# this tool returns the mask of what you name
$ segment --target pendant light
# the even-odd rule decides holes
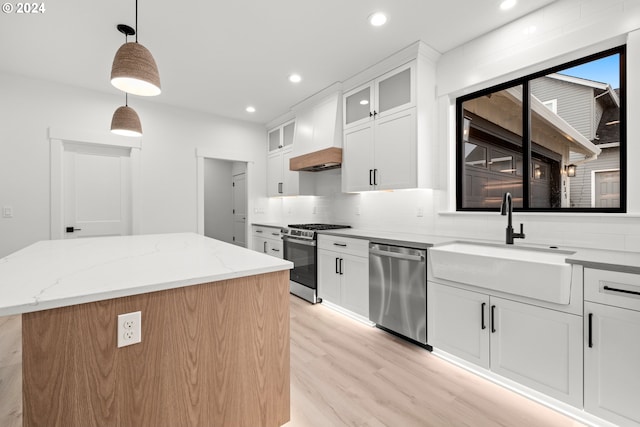
[[[152,96],[159,95],[161,91],[160,78],[156,63],[149,50],[142,45],[138,43],[137,23],[138,17],[138,1],[136,0],[135,28],[136,42],[127,42],[118,49],[113,61],[111,73],[111,82],[113,86],[123,91],[137,95],[144,96]]]
[[[125,92],[125,105],[118,108],[113,115],[111,125],[111,132],[120,135],[134,137],[138,137],[142,136],[142,132],[141,123],[138,115],[135,110],[128,106],[128,93]],[[135,34],[135,30],[127,25],[121,24],[117,26],[118,31],[119,31],[125,35],[125,44],[127,44],[128,36]]]
[[[132,137],[138,137],[142,136],[142,132],[141,123],[138,115],[134,109],[128,106],[128,94],[125,93],[125,106],[120,106],[113,114],[111,125],[111,132],[120,135]]]

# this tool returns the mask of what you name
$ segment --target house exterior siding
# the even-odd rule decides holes
[[[548,77],[542,77],[531,81],[531,93],[542,102],[557,99],[557,114],[589,140],[595,139],[595,130],[592,120],[595,116],[594,105],[595,104],[593,90],[590,88],[575,84],[558,80]]]
[[[596,171],[613,170],[619,169],[620,149],[618,147],[603,149],[597,160],[580,164],[578,164],[575,177],[569,178],[570,182],[570,207],[575,208],[591,208],[592,194],[592,172]]]

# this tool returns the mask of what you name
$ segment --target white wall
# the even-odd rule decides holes
[[[122,96],[86,90],[8,74],[0,74],[0,192],[0,206],[11,206],[14,210],[14,219],[0,218],[0,258],[37,241],[49,238],[49,144],[47,129],[51,127],[97,131],[108,130],[113,112],[124,100]],[[204,149],[213,157],[229,158],[253,162],[249,197],[255,199],[266,193],[265,130],[263,126],[175,108],[131,96],[130,104],[140,115],[144,133],[141,154],[141,233],[197,231],[196,168],[196,148]]]
[[[229,161],[214,159],[204,159],[204,181],[205,201],[204,206],[205,228],[204,235],[210,237],[230,243],[233,243],[234,218],[232,212],[233,204],[232,171],[234,163]]]
[[[322,205],[328,221],[348,224],[365,229],[433,234],[461,238],[478,238],[503,241],[506,219],[497,213],[455,213],[455,98],[459,96],[622,44],[627,42],[628,138],[628,197],[629,215],[599,214],[514,214],[514,223],[524,222],[527,243],[640,251],[640,185],[640,168],[634,167],[634,161],[640,158],[640,121],[634,119],[640,113],[640,30],[640,0],[560,0],[534,13],[444,54],[438,62],[437,93],[437,150],[439,157],[441,189],[435,190],[416,190],[354,194],[335,194],[331,197],[313,198],[305,204],[286,200],[279,202],[283,204],[272,208],[283,220],[298,213],[310,222],[316,220],[309,212],[312,205]],[[524,32],[533,26],[537,29],[532,35]]]

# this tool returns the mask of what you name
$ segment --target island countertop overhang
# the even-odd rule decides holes
[[[0,316],[19,314],[164,290],[290,269],[293,263],[193,233],[164,234],[102,237],[81,239],[39,241],[0,260]]]

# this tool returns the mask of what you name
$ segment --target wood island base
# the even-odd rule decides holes
[[[231,426],[235,427],[280,426],[290,419],[289,271],[269,273],[23,314],[22,319],[23,385],[23,426],[104,426]],[[142,343],[117,349],[117,314],[142,311]]]

